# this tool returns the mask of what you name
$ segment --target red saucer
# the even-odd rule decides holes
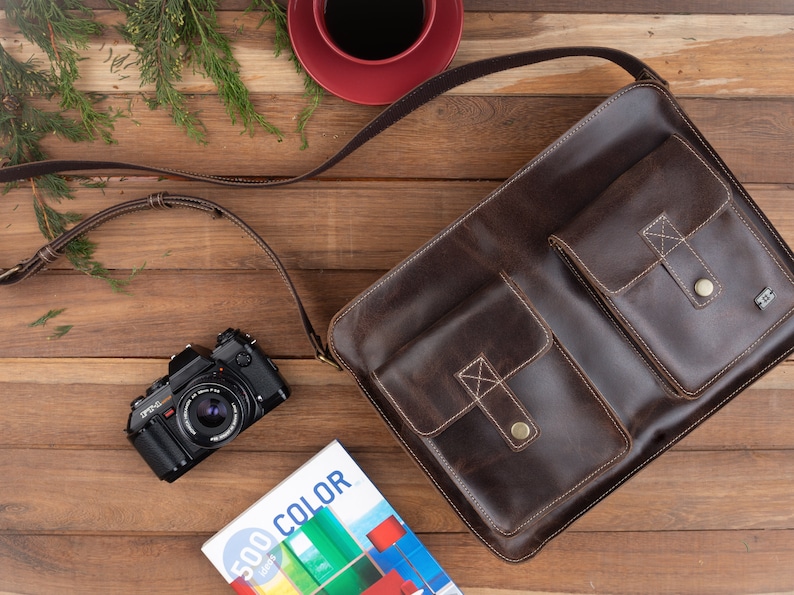
[[[435,17],[425,38],[412,52],[396,60],[371,64],[346,58],[327,46],[314,20],[313,9],[313,0],[290,0],[288,7],[288,29],[295,54],[305,69],[321,86],[334,95],[355,103],[370,105],[381,105],[391,103],[430,77],[442,71],[449,65],[457,50],[461,38],[464,12],[461,0],[438,0]]]

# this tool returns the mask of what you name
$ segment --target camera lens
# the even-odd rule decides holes
[[[199,379],[187,387],[178,405],[178,420],[180,428],[187,438],[196,445],[206,448],[219,448],[237,436],[244,426],[247,413],[247,399],[244,390],[232,381],[214,377],[207,377]]]
[[[215,398],[210,398],[201,402],[197,407],[196,415],[199,422],[204,426],[208,428],[216,428],[222,424],[226,419],[229,411],[223,401]]]

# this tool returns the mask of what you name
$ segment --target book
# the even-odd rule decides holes
[[[338,441],[333,441],[201,546],[203,552],[239,595],[458,595],[462,593],[368,477]]]

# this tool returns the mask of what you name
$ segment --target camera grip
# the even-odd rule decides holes
[[[129,439],[139,453],[158,477],[162,480],[187,463],[187,459],[184,452],[180,449],[178,444],[170,435],[168,431],[162,424],[156,417],[137,433],[130,435]]]

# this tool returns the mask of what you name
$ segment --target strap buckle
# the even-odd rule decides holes
[[[316,355],[316,359],[332,367],[338,371],[340,371],[343,369],[341,367],[335,360],[325,353],[317,351]]]
[[[0,274],[0,281],[3,281],[19,272],[22,268],[22,265],[19,264],[1,273]]]
[[[315,350],[315,355],[316,359],[334,368],[338,371],[342,371],[341,367],[334,359],[331,355],[328,348],[324,346],[320,337],[314,332],[310,336],[311,342]]]
[[[669,83],[650,68],[646,67],[642,71],[635,79],[637,81],[653,81],[659,83],[667,89],[669,89]]]

